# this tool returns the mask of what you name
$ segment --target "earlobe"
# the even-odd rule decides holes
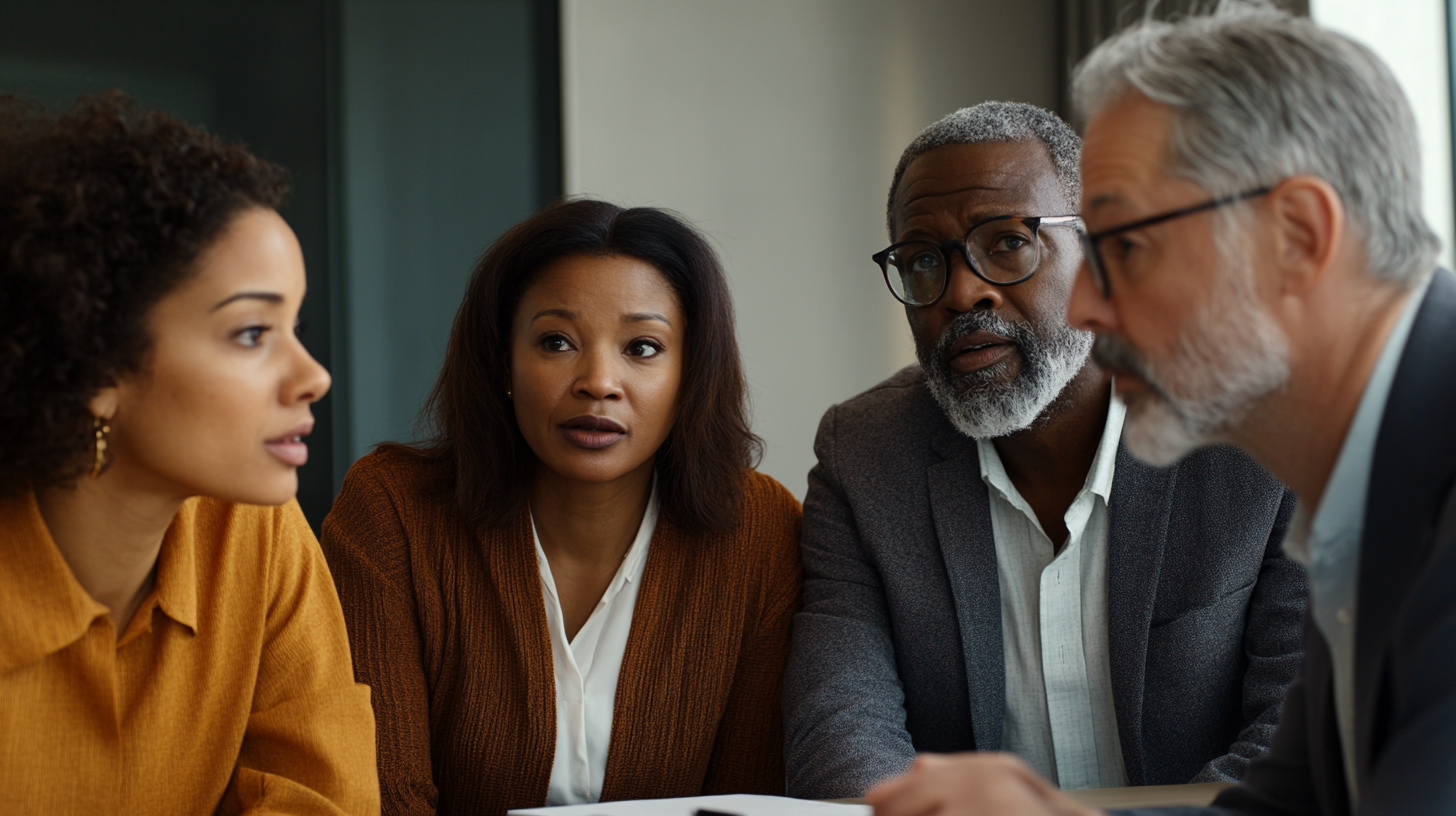
[[[1281,276],[1284,294],[1300,295],[1315,287],[1333,266],[1344,235],[1346,214],[1339,193],[1325,180],[1312,176],[1294,176],[1275,186],[1268,196],[1268,211],[1273,223],[1273,258]]]
[[[119,389],[115,386],[108,386],[97,391],[90,400],[88,405],[90,412],[93,417],[105,420],[109,420],[116,415],[119,405]]]

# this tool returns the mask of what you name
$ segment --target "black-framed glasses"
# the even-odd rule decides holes
[[[1007,215],[986,219],[972,225],[962,240],[939,243],[928,241],[909,241],[896,243],[871,257],[880,267],[886,283],[895,298],[908,306],[926,306],[935,303],[948,288],[951,253],[958,251],[974,274],[986,282],[999,286],[1009,286],[1021,283],[1032,277],[1039,267],[1044,247],[1039,235],[1040,228],[1061,226],[1078,227],[1081,219],[1075,215],[1043,216],[1021,216]]]
[[[1100,244],[1106,238],[1193,214],[1226,206],[1269,193],[1272,187],[1261,187],[1240,193],[1216,198],[1188,207],[1156,215],[1090,234],[1084,231],[1079,231],[1084,257],[1090,276],[1104,298],[1111,297],[1109,267],[1106,257],[1102,254]],[[1113,255],[1112,269],[1121,268],[1124,258],[1120,255]]]

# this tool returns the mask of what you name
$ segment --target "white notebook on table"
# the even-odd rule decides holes
[[[849,805],[780,797],[743,794],[644,800],[636,800],[511,810],[507,816],[693,816],[699,809],[737,816],[872,816],[872,809],[866,805]]]

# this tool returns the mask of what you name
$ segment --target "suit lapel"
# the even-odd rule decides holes
[[[1305,714],[1304,720],[1308,735],[1309,766],[1314,789],[1320,798],[1321,813],[1344,814],[1350,812],[1349,789],[1345,781],[1343,757],[1340,745],[1333,690],[1333,666],[1327,644],[1314,623],[1312,616],[1307,615],[1304,622],[1303,644],[1304,655],[1300,671],[1304,686]]]
[[[944,458],[926,469],[933,518],[953,597],[963,647],[975,747],[979,750],[1001,750],[1005,699],[1005,670],[999,578],[987,491],[982,478],[975,443],[948,426],[932,440],[932,447]]]
[[[1142,715],[1148,636],[1155,602],[1178,466],[1155,468],[1136,460],[1120,442],[1109,509],[1108,572],[1108,615],[1110,662],[1119,738],[1130,785],[1143,785]]]
[[[1387,663],[1387,649],[1403,604],[1391,599],[1403,599],[1427,557],[1441,505],[1456,473],[1456,387],[1456,363],[1451,355],[1456,346],[1456,279],[1446,270],[1438,270],[1420,307],[1398,367],[1376,443],[1361,547],[1356,630],[1356,765],[1362,787],[1366,783],[1381,725],[1376,716]]]

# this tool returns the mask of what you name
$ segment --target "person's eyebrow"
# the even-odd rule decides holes
[[[985,192],[998,193],[1017,189],[1017,185],[971,184],[963,187],[947,190],[934,190],[927,192],[923,192],[913,189],[907,189],[902,192],[897,191],[895,206],[898,214],[903,215],[912,205],[927,199],[938,199],[973,192]]]
[[[1098,195],[1091,199],[1086,210],[1093,211],[1108,205],[1125,205],[1124,199],[1117,193],[1110,192]]]
[[[553,308],[539,311],[532,316],[530,322],[533,323],[537,320],[542,318],[551,316],[560,317],[564,319],[571,320],[576,317],[576,313],[567,309]]]
[[[260,300],[275,304],[282,303],[284,299],[281,294],[270,292],[255,292],[245,291],[229,296],[212,307],[213,312],[235,301],[249,299],[253,299]]]
[[[1036,208],[1027,203],[1014,206],[998,202],[977,204],[958,214],[963,222],[960,227],[962,233],[973,225],[1004,216],[1024,216],[1032,213]],[[930,227],[918,222],[905,226],[896,232],[895,242],[910,240],[928,240],[936,231]]]
[[[629,323],[653,321],[659,321],[671,327],[673,323],[665,316],[658,313],[647,313],[632,313],[624,314],[620,320],[624,323]]]

